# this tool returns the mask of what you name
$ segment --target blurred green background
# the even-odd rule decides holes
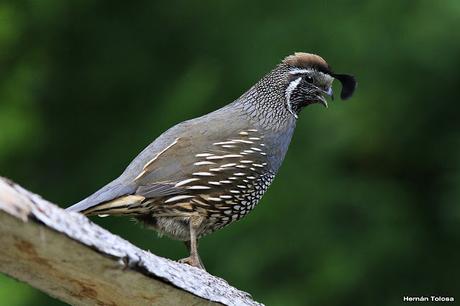
[[[2,0],[0,4],[0,173],[63,207],[80,200],[120,174],[129,161],[164,130],[176,123],[211,111],[234,100],[286,56],[296,51],[314,52],[324,57],[336,71],[355,74],[360,84],[355,96],[349,102],[333,101],[328,110],[316,104],[303,110],[289,152],[276,180],[256,210],[244,219],[201,240],[200,252],[209,272],[252,294],[255,299],[269,305],[400,305],[404,295],[448,295],[460,299],[460,120],[457,93],[460,80],[460,2],[456,0],[432,1],[198,1],[75,1],[49,0],[34,1]],[[187,255],[183,245],[137,226],[127,218],[95,218],[95,222],[139,246],[162,256],[176,259]],[[0,305],[64,305],[27,285],[0,275]]]

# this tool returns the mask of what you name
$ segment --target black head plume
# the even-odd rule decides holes
[[[354,76],[349,75],[345,74],[337,74],[331,73],[331,77],[332,76],[340,81],[342,85],[341,96],[341,100],[345,100],[351,97],[353,94],[356,87],[357,83],[354,77]]]

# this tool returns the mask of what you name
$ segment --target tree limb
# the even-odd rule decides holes
[[[73,305],[215,305],[221,303],[227,305],[262,305],[251,299],[250,295],[231,286],[224,280],[213,276],[199,269],[175,262],[144,251],[93,223],[81,214],[67,212],[7,179],[0,177],[0,271],[27,283],[56,298]]]

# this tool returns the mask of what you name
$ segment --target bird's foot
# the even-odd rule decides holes
[[[191,266],[199,268],[203,270],[205,270],[205,269],[199,257],[197,256],[189,256],[189,257],[178,260],[179,263],[182,263],[187,264]]]

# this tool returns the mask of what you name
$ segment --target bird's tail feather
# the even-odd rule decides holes
[[[67,208],[68,211],[80,212],[87,215],[93,215],[100,211],[107,211],[111,208],[116,212],[121,210],[124,206],[128,206],[142,201],[145,197],[141,196],[133,195],[135,191],[135,187],[125,184],[119,183],[117,179],[102,188],[90,196],[75,204]],[[109,214],[107,212],[101,213],[102,214]]]
[[[145,197],[137,195],[127,195],[115,199],[92,206],[80,212],[86,215],[135,215],[139,214],[142,207],[140,204],[145,198]]]

